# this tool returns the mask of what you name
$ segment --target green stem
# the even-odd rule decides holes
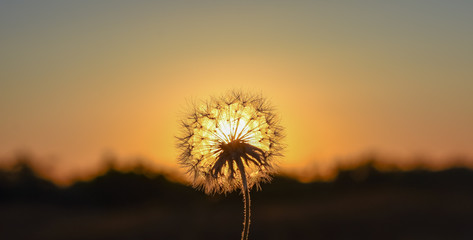
[[[242,162],[240,158],[240,161],[237,161],[238,167],[239,168],[242,180],[242,190],[244,198],[244,219],[242,236],[241,240],[247,240],[248,238],[249,233],[250,217],[251,213],[250,206],[250,195],[248,186],[247,181],[245,170]]]

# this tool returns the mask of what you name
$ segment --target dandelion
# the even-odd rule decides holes
[[[242,239],[248,239],[250,219],[250,189],[255,186],[260,190],[260,182],[268,182],[275,171],[277,157],[282,156],[283,145],[281,143],[283,136],[283,129],[280,125],[274,110],[262,96],[244,93],[240,91],[233,91],[219,97],[214,97],[205,102],[192,104],[191,110],[184,118],[181,123],[181,133],[177,137],[178,141],[177,145],[180,151],[179,162],[193,179],[193,187],[203,190],[208,194],[219,193],[228,193],[241,188],[245,206]]]

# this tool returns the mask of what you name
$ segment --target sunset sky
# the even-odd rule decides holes
[[[277,109],[286,129],[287,150],[280,166],[287,171],[301,171],[308,168],[322,170],[334,167],[340,160],[372,152],[400,159],[410,159],[419,156],[429,157],[431,166],[443,165],[452,156],[473,156],[473,1],[159,1],[0,1],[0,159],[7,159],[22,151],[31,153],[58,178],[67,179],[80,173],[91,171],[102,165],[104,156],[112,154],[124,162],[139,158],[147,159],[156,166],[177,170],[175,140],[179,120],[189,101],[223,93],[230,89],[240,89],[264,94]]]

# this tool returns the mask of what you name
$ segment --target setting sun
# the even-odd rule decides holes
[[[274,172],[274,158],[282,155],[283,144],[281,142],[283,135],[279,121],[272,109],[262,97],[234,91],[220,97],[215,97],[208,101],[191,106],[191,112],[184,118],[180,135],[178,137],[181,163],[193,177],[195,186],[202,186],[206,192],[226,192],[241,187],[241,176],[237,174],[237,169],[244,168],[250,188],[262,180],[267,180],[270,174]]]

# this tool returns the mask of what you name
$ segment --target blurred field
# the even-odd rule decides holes
[[[458,168],[435,172],[422,170],[381,172],[375,169],[371,162],[350,170],[342,170],[334,182],[317,182],[304,184],[285,177],[278,177],[270,184],[263,184],[263,191],[252,191],[252,220],[250,232],[250,239],[439,239],[473,239],[473,170]],[[0,239],[120,239],[239,239],[243,220],[242,196],[237,193],[226,196],[208,196],[187,186],[167,181],[162,175],[149,173],[145,171],[121,172],[113,169],[89,182],[79,182],[67,188],[60,188],[51,183],[36,176],[34,171],[26,164],[20,164],[14,169],[0,172]]]

